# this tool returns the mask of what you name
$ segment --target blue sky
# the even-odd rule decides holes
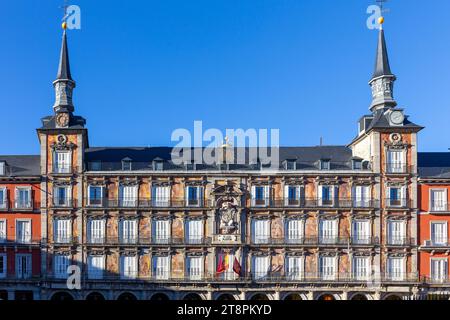
[[[358,117],[368,112],[370,101],[370,90],[367,84],[373,70],[377,32],[366,28],[366,7],[374,2],[367,0],[155,0],[129,1],[77,0],[70,3],[80,5],[82,12],[82,29],[68,31],[72,74],[77,83],[74,95],[76,114],[86,117],[91,146],[151,146],[172,145],[170,139],[172,131],[177,128],[193,129],[193,120],[202,120],[204,128],[275,128],[280,129],[280,143],[287,146],[318,145],[321,135],[326,145],[347,144],[356,135]],[[23,154],[38,153],[39,147],[35,129],[40,126],[40,118],[51,114],[54,96],[52,82],[56,75],[61,38],[60,18],[62,0],[15,0],[2,3],[0,25],[1,31],[0,70],[0,106],[2,116],[0,154]],[[390,0],[385,28],[392,69],[397,76],[395,95],[400,107],[404,107],[411,120],[426,127],[419,135],[419,151],[447,151],[450,146],[450,18],[450,1]]]

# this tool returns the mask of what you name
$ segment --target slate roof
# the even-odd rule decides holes
[[[0,162],[6,162],[6,172],[5,176],[11,177],[19,177],[40,176],[40,155],[13,155],[1,156],[0,154]],[[0,177],[4,177],[4,176],[0,176]]]
[[[391,72],[386,44],[384,33],[384,29],[381,29],[379,33],[378,42],[374,72],[372,78],[373,79],[377,78],[381,76],[394,76],[392,72]]]
[[[108,171],[121,170],[121,163],[123,159],[130,158],[132,161],[132,170],[151,170],[153,161],[164,161],[164,170],[185,170],[185,165],[175,165],[171,160],[171,154],[173,149],[170,147],[126,147],[122,148],[118,147],[94,147],[87,149],[85,155],[87,164],[87,169],[91,170],[93,162],[101,162],[101,171]],[[343,146],[318,146],[314,147],[279,147],[279,167],[282,168],[285,160],[295,161],[297,170],[318,169],[319,160],[329,160],[331,165],[331,170],[350,170],[352,167],[352,153],[349,147]],[[258,154],[258,149],[242,148],[233,148],[236,160],[240,151],[245,155],[245,164],[233,164],[229,166],[229,170],[246,170],[260,168],[256,165],[257,159],[253,156]],[[196,169],[199,170],[217,169],[217,165],[213,164],[202,163],[197,165]],[[196,149],[190,148],[191,159],[194,159],[193,155]],[[214,149],[206,150],[215,156]],[[206,151],[202,147],[201,152]]]
[[[450,152],[418,152],[418,170],[420,178],[437,178],[450,179]]]
[[[71,115],[70,117],[70,121],[68,127],[64,129],[84,129],[85,127],[86,121],[83,117]],[[42,123],[42,127],[40,129],[48,130],[49,129],[55,129],[57,128],[56,123],[56,117],[54,116],[48,116],[41,119]]]

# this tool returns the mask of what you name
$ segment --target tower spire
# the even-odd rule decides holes
[[[393,88],[396,77],[392,72],[390,67],[384,31],[382,26],[384,22],[384,17],[380,17],[378,21],[380,25],[376,55],[374,72],[369,83],[372,89],[372,102],[370,107],[370,111],[374,112],[380,109],[387,109],[395,107],[397,104],[393,97]]]
[[[67,113],[71,114],[74,110],[72,99],[72,93],[75,86],[75,82],[72,78],[70,68],[69,58],[69,54],[67,42],[67,35],[66,30],[67,26],[66,22],[63,22],[62,25],[63,30],[62,43],[61,47],[59,65],[56,79],[53,83],[55,90],[55,103],[53,107],[56,114],[57,113]]]

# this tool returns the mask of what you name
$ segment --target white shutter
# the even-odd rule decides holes
[[[54,273],[57,278],[67,278],[68,274],[67,270],[70,264],[70,257],[66,255],[56,255],[54,259]]]
[[[5,242],[7,239],[7,223],[6,219],[2,219],[1,221],[0,219],[0,243]]]
[[[136,278],[137,276],[137,256],[122,256],[122,268],[121,273],[124,278]]]
[[[93,219],[91,220],[90,221],[90,229],[91,243],[102,243],[104,242],[105,234],[105,220],[103,219]]]
[[[322,243],[334,243],[337,239],[337,220],[326,220],[322,219],[319,224],[320,228],[320,236]]]
[[[55,229],[54,233],[55,237],[55,241],[59,243],[65,243],[70,242],[71,238],[71,226],[70,224],[71,220],[69,219],[56,219],[55,222]]]
[[[448,278],[447,264],[447,260],[446,258],[444,259],[431,259],[431,277],[434,282],[443,282],[447,280]]]
[[[289,219],[287,222],[287,238],[288,242],[294,243],[297,242],[303,238],[303,223],[301,219]]]
[[[447,233],[448,235],[447,228],[447,223],[443,222],[432,222],[431,225],[431,229],[433,245],[447,245]]]
[[[254,279],[261,279],[265,278],[268,274],[269,268],[269,257],[265,256],[256,256],[252,258],[254,263],[253,270],[253,275]]]
[[[102,255],[89,255],[88,258],[88,278],[91,279],[99,279],[103,278],[103,274],[105,267],[105,257]]]
[[[254,219],[253,222],[253,227],[254,243],[267,243],[268,240],[270,235],[269,228],[269,220],[264,220]]]
[[[256,204],[256,186],[252,185],[254,186],[251,186],[251,198],[252,206],[255,206]]]
[[[290,205],[290,200],[292,199],[289,199],[289,190],[290,186],[289,185],[285,185],[284,188],[284,195],[285,205]]]
[[[32,270],[31,259],[31,255],[27,254],[17,254],[16,257],[16,276],[21,279],[25,278],[29,278],[31,275]]]
[[[287,257],[287,273],[289,280],[301,280],[302,278],[303,269],[302,262],[302,258],[293,256],[291,257]]]
[[[202,278],[202,257],[188,257],[188,262],[187,260],[189,277],[192,280],[201,280]]]
[[[165,280],[169,278],[169,256],[156,256],[153,258],[154,264],[154,275],[155,279],[160,280]]]
[[[7,206],[7,189],[3,187],[4,188],[0,188],[0,208],[6,208]]]
[[[321,276],[323,280],[333,280],[335,279],[336,271],[336,265],[335,267],[336,262],[336,258],[334,257],[330,257],[322,256],[320,259],[320,270]]]
[[[154,241],[157,243],[167,243],[169,239],[170,235],[169,228],[169,220],[152,220],[154,221],[153,226],[153,233]]]
[[[187,230],[187,239],[189,243],[201,243],[201,242],[203,235],[203,220],[188,220],[186,224]]]
[[[404,275],[403,264],[403,258],[395,258],[391,257],[389,258],[388,259],[388,268],[389,274],[391,279],[394,280],[398,281],[399,280],[403,280]]]
[[[267,206],[270,204],[270,186],[264,186],[264,205]]]
[[[353,262],[354,273],[354,277],[358,280],[367,280],[368,277],[370,273],[369,261],[369,257],[354,257]]]

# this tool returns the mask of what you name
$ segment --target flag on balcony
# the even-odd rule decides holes
[[[233,264],[233,270],[236,274],[240,276],[241,274],[241,264],[240,266],[239,262],[235,256]]]
[[[282,265],[272,265],[272,269],[271,271],[272,273],[276,273],[281,271],[283,267]]]
[[[219,258],[216,270],[216,273],[219,274],[225,272],[227,268],[225,264],[224,257],[224,255],[220,255]]]

